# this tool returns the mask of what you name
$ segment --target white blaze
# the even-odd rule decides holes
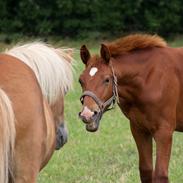
[[[89,76],[94,76],[98,70],[96,67],[92,67],[89,73],[91,75]]]

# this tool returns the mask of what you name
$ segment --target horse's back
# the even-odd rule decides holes
[[[15,157],[15,171],[16,177],[19,177],[18,181],[24,179],[31,180],[31,178],[25,176],[28,175],[34,177],[39,170],[43,160],[42,158],[42,154],[45,150],[45,146],[46,127],[45,120],[42,94],[39,85],[35,76],[31,69],[26,65],[19,60],[14,57],[2,54],[0,56],[0,86],[6,93],[10,99],[12,103],[13,108],[15,115],[16,123],[15,121],[16,129]],[[24,168],[29,167],[30,168]]]

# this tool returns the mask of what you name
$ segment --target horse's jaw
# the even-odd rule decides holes
[[[98,126],[94,120],[93,122],[91,122],[88,124],[86,124],[86,130],[90,132],[96,132],[98,130]]]
[[[86,130],[90,132],[96,132],[98,130],[100,123],[101,117],[102,119],[103,112],[101,111],[100,110],[97,114],[92,116],[92,121],[91,122],[86,124]]]

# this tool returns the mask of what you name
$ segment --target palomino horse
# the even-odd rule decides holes
[[[42,43],[35,42],[33,43],[15,47],[8,51],[0,55],[0,137],[0,157],[1,161],[0,172],[0,183],[35,183],[39,172],[47,163],[54,151],[54,149],[58,149],[63,146],[67,139],[66,129],[64,127],[64,117],[63,113],[64,109],[64,96],[71,86],[72,82],[72,67],[71,62],[72,58],[70,54],[61,49],[57,49]]]
[[[81,98],[83,104],[83,108],[80,117],[86,124],[87,131],[97,131],[102,115],[115,100],[118,99],[118,105],[130,122],[131,131],[137,145],[139,156],[139,166],[141,183],[168,183],[168,168],[171,151],[172,141],[172,136],[174,131],[183,131],[183,48],[172,48],[168,47],[166,42],[161,38],[155,35],[133,34],[104,45],[101,45],[100,56],[91,56],[86,46],[81,46],[81,58],[86,67],[80,77],[79,81],[84,92]],[[152,143],[153,138],[156,144],[156,160],[155,169],[153,172]]]

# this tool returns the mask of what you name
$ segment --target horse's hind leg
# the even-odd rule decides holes
[[[149,134],[142,132],[144,131],[139,130],[136,126],[131,123],[131,131],[136,143],[139,155],[139,167],[141,182],[144,183],[152,183],[153,168],[152,161],[152,136]]]

